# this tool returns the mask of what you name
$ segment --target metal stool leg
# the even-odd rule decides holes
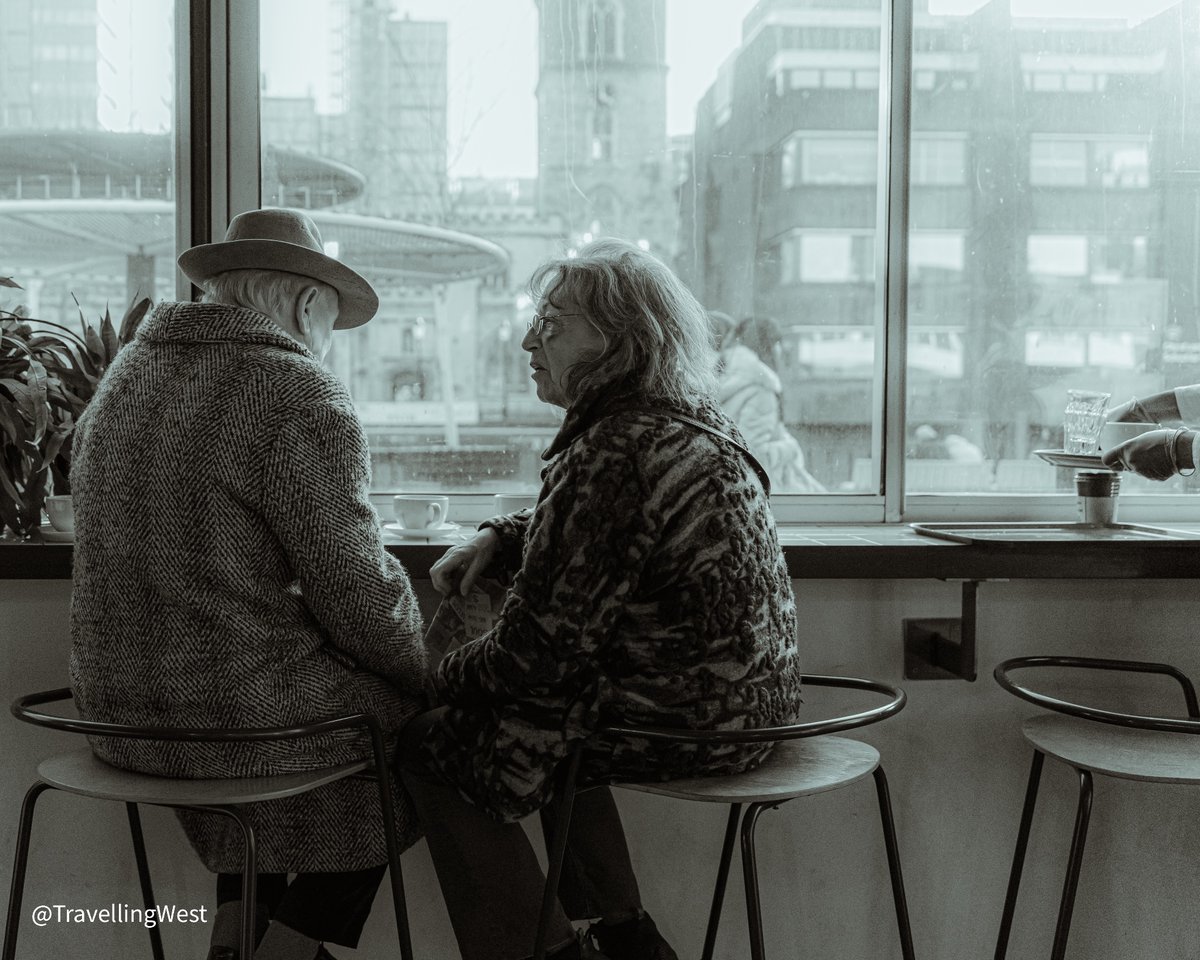
[[[702,955],[702,960],[712,960],[728,876],[732,858],[733,848],[741,813],[741,804],[731,804],[708,921]]]
[[[754,842],[754,831],[760,812],[774,805],[769,803],[753,803],[747,809],[742,822],[741,839],[744,881],[747,906],[747,912],[752,960],[764,960],[765,954]]]
[[[1045,754],[1035,750],[1030,770],[1027,787],[1002,915],[995,953],[994,960],[1004,960],[1006,953],[1023,867]]]
[[[17,842],[11,884],[2,956],[4,960],[14,960],[24,883],[27,867],[32,823],[36,802],[41,793],[52,788],[47,784],[39,781],[31,786],[26,792],[21,809]]]
[[[384,743],[380,729],[376,726],[371,729],[376,779],[379,785],[381,808],[389,867],[393,903],[401,956],[402,960],[413,960],[411,938],[407,917],[406,902],[401,865],[401,853],[395,826],[394,802]]]
[[[156,907],[147,858],[139,811],[136,803],[129,802],[125,804],[129,822],[143,901],[148,917]],[[148,928],[154,960],[164,960],[160,926],[156,924]]]
[[[1051,960],[1063,960],[1065,953],[1090,816],[1093,792],[1091,771],[1077,769],[1079,780],[1079,797],[1070,853],[1051,956]]]
[[[902,950],[903,960],[914,960],[914,954],[910,924],[902,875],[889,791],[885,772],[880,764],[873,772],[880,810]]]
[[[536,932],[532,960],[544,960],[546,948],[545,942],[549,926],[554,913],[561,873],[566,851],[578,772],[582,757],[582,748],[576,748],[572,753],[563,781],[551,846],[547,852],[548,866],[538,927]]]
[[[230,812],[242,828],[245,844],[242,884],[242,901],[243,905],[241,957],[253,957],[255,946],[257,859],[256,838],[252,824],[241,810],[230,808]]]

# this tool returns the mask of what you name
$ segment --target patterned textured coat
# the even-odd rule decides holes
[[[364,436],[347,392],[310,352],[258,312],[215,304],[162,303],[108,370],[77,428],[71,477],[76,518],[71,675],[78,706],[88,718],[152,725],[239,727],[292,725],[359,711],[373,712],[395,731],[422,708],[421,685],[427,667],[418,609],[406,571],[385,552],[368,495],[370,464]],[[259,837],[260,869],[268,871],[357,870],[386,861],[376,785],[348,779],[305,795],[250,807]],[[366,737],[350,734],[283,743],[209,744],[93,739],[96,754],[123,768],[181,777],[244,777],[296,771],[370,755]],[[242,838],[228,818],[181,813],[188,837],[211,871],[240,871]],[[410,844],[418,835],[415,818],[397,789],[401,839]]]
[[[554,768],[603,722],[722,729],[781,724],[794,720],[800,693],[794,596],[769,505],[745,457],[728,443],[663,415],[660,402],[627,396],[573,406],[551,447],[540,500],[535,510],[490,522],[501,536],[501,566],[516,573],[493,630],[449,654],[435,670],[434,684],[449,709],[421,744],[428,762],[468,798],[501,820],[515,820],[547,803]],[[611,782],[742,771],[760,763],[769,745],[667,745],[593,738],[585,755],[585,777]],[[740,439],[736,428],[710,400],[681,412]]]

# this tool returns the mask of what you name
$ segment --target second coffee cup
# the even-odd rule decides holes
[[[408,494],[393,496],[393,508],[395,517],[404,529],[411,530],[438,528],[448,521],[449,501],[448,496]]]

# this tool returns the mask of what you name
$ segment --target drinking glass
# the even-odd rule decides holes
[[[1093,454],[1097,452],[1099,436],[1106,419],[1105,415],[1111,394],[1097,391],[1072,389],[1067,391],[1068,402],[1065,409],[1064,422],[1064,449],[1066,453],[1077,454]]]

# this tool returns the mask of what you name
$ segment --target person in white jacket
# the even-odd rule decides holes
[[[737,324],[727,314],[710,310],[709,315],[720,354],[719,380],[717,397],[723,409],[738,426],[745,438],[751,451],[767,471],[774,491],[781,493],[824,493],[826,488],[808,472],[802,447],[783,423],[781,404],[782,385],[778,376],[742,338],[750,321]]]
[[[1162,429],[1148,431],[1102,452],[1102,463],[1116,470],[1128,470],[1154,480],[1166,480],[1177,474],[1187,476],[1194,472],[1200,459],[1200,432],[1183,425],[1189,423],[1200,423],[1200,383],[1169,389],[1142,399],[1135,397],[1107,412],[1106,419],[1113,422],[1135,422],[1173,425]]]

